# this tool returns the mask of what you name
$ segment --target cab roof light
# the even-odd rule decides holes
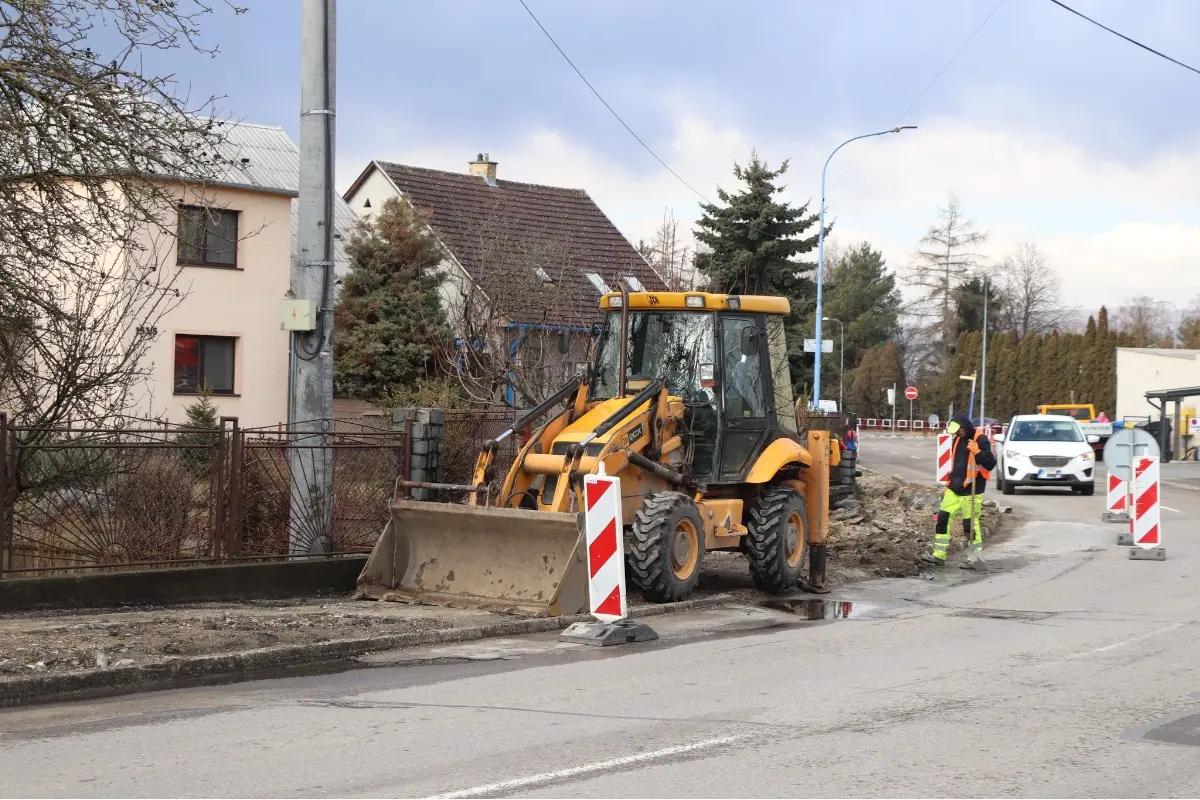
[[[619,295],[608,298],[608,304],[610,308],[618,308],[622,307],[623,303],[623,297]]]
[[[736,296],[729,296],[727,299],[727,305],[730,310],[740,310],[740,298]]]
[[[701,295],[688,295],[685,300],[686,306],[690,308],[705,308],[705,298]]]

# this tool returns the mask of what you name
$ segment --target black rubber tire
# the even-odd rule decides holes
[[[795,587],[807,561],[807,508],[805,500],[799,493],[788,487],[777,486],[769,488],[754,505],[748,517],[747,554],[751,576],[759,588],[774,592],[785,592]],[[792,564],[788,563],[787,550],[788,520],[797,511],[802,522],[802,530],[797,532],[801,551],[799,560]]]
[[[854,496],[854,487],[842,485],[833,485],[830,490],[830,496],[832,503],[842,499]]]
[[[1095,493],[1095,482],[1085,485],[1080,488],[1080,493],[1084,496],[1093,496]]]
[[[689,496],[676,492],[661,492],[649,496],[637,512],[628,541],[627,563],[632,581],[641,591],[646,600],[657,603],[676,602],[685,599],[694,591],[698,581],[704,554],[704,531],[699,511]],[[683,523],[690,522],[696,534],[694,567],[685,575],[678,575],[672,565],[672,549],[673,535]]]
[[[1010,482],[1006,481],[1001,478],[1001,490],[1004,495],[1014,495],[1016,487]]]
[[[842,485],[853,485],[855,481],[857,469],[857,455],[855,451],[843,451],[841,455],[841,462],[839,466],[839,480]]]

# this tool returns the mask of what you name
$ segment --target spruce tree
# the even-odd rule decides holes
[[[439,269],[444,254],[415,209],[408,202],[394,198],[386,201],[373,220],[363,224],[346,247],[352,266],[345,280],[336,314],[334,341],[335,386],[341,394],[378,403],[402,390],[414,387],[434,373],[434,359],[438,348],[449,336],[438,289],[444,278]]]
[[[872,347],[883,344],[895,338],[899,331],[898,317],[902,300],[895,276],[887,267],[881,253],[865,241],[844,253],[833,263],[825,281],[824,314],[833,319],[841,320],[845,326],[846,366],[848,370],[856,366],[864,353]],[[835,324],[827,329],[835,342],[839,331]]]
[[[186,422],[186,429],[175,437],[176,444],[182,445],[181,456],[186,465],[194,471],[201,472],[209,465],[215,455],[215,449],[218,439],[218,408],[212,401],[211,387],[207,381],[202,381],[198,389],[197,400],[185,408]]]
[[[711,291],[738,294],[783,295],[792,302],[787,332],[792,381],[796,387],[811,385],[813,356],[802,351],[803,338],[812,336],[812,313],[815,306],[815,262],[797,260],[799,255],[813,252],[817,243],[817,214],[809,214],[807,204],[797,208],[776,198],[783,188],[775,183],[789,168],[786,159],[777,170],[771,170],[754,150],[746,167],[735,164],[733,174],[745,187],[733,194],[718,187],[717,194],[721,205],[704,203],[694,236],[704,249],[695,256],[695,267]]]

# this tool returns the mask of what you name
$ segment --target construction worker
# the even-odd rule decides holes
[[[975,427],[966,413],[957,413],[948,424],[947,432],[953,435],[950,475],[937,516],[932,553],[922,555],[921,561],[934,566],[944,566],[951,538],[950,527],[955,517],[961,515],[968,544],[968,560],[959,566],[984,572],[988,568],[982,558],[982,536],[981,519],[982,498],[992,469],[996,468],[996,460],[987,436]]]

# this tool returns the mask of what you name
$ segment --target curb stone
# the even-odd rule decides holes
[[[1166,481],[1160,480],[1160,484],[1163,486],[1194,492],[1200,492],[1200,486],[1171,481]]]
[[[226,677],[242,680],[255,679],[256,674],[283,670],[294,667],[346,660],[372,652],[428,645],[445,644],[558,630],[591,618],[588,613],[567,616],[515,619],[480,625],[363,638],[341,639],[301,645],[283,645],[229,653],[167,659],[161,662],[104,669],[78,670],[64,673],[31,675],[0,680],[0,708],[176,688],[180,682]],[[650,617],[721,606],[736,601],[732,595],[722,594],[671,603],[630,608],[630,618]]]

